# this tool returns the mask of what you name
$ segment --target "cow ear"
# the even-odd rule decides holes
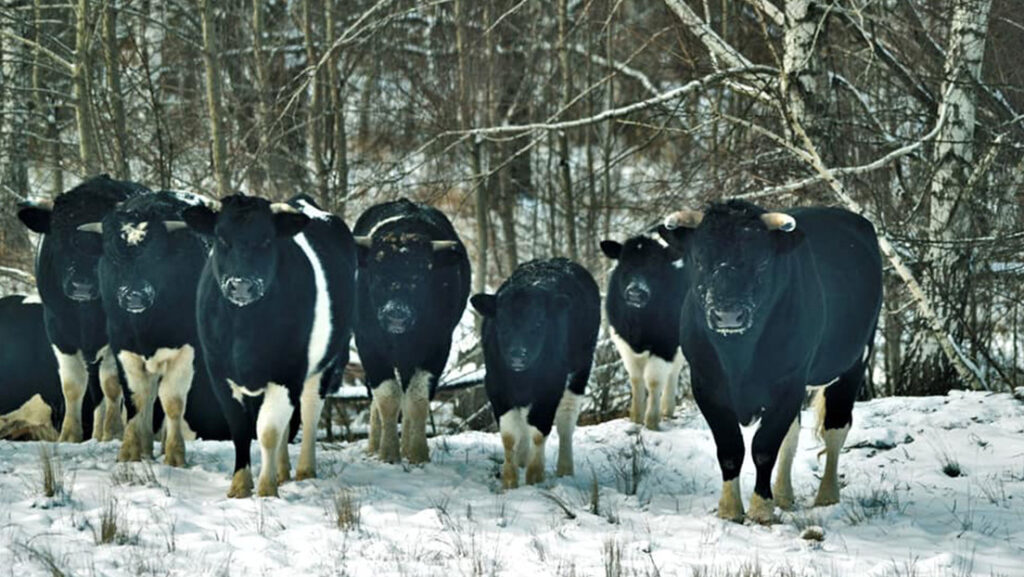
[[[687,242],[692,234],[694,229],[685,227],[678,227],[670,229],[661,224],[657,229],[658,234],[667,244],[669,249],[681,257],[685,254]]]
[[[273,215],[274,226],[278,237],[291,237],[301,232],[309,222],[310,218],[304,214],[300,213],[286,212],[280,212]]]
[[[600,242],[600,247],[602,251],[609,259],[616,260],[620,257],[622,249],[622,244],[612,240],[604,240]]]
[[[804,230],[798,228],[788,232],[782,230],[772,231],[771,234],[775,239],[778,254],[787,254],[801,245],[805,238]]]
[[[495,295],[481,293],[471,296],[470,301],[471,305],[484,317],[493,318],[496,314],[496,310],[497,304]]]
[[[50,232],[50,221],[52,214],[52,207],[46,204],[41,203],[23,202],[18,205],[19,209],[17,215],[19,219],[25,226],[36,233],[45,234]]]
[[[209,236],[213,236],[218,214],[218,213],[204,205],[197,205],[186,208],[181,214],[183,220],[190,229],[202,235]]]

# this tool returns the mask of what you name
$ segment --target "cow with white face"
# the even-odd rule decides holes
[[[100,293],[105,309],[110,348],[123,369],[126,393],[131,401],[127,406],[129,421],[118,457],[121,462],[152,458],[154,404],[159,397],[165,418],[164,460],[169,466],[185,465],[184,437],[189,427],[204,439],[227,439],[229,435],[224,419],[219,410],[212,410],[213,396],[203,369],[195,379],[197,365],[202,368],[195,317],[196,287],[207,256],[208,247],[200,237],[188,230],[182,219],[182,212],[191,206],[213,202],[199,196],[181,192],[162,191],[136,196],[120,204],[100,221],[81,225],[78,230],[102,237],[99,267]]]
[[[31,230],[43,235],[36,261],[36,275],[47,334],[57,359],[65,407],[60,436],[61,441],[78,442],[91,430],[92,436],[100,440],[107,440],[120,435],[121,391],[115,357],[109,352],[105,318],[100,298],[98,270],[101,240],[97,235],[79,230],[80,225],[98,222],[120,202],[148,190],[138,184],[113,180],[104,174],[85,181],[54,199],[53,203],[24,203],[19,207],[18,218]],[[93,407],[99,407],[96,417],[106,426],[93,427]]]
[[[373,206],[361,215],[354,228],[359,249],[358,301],[355,340],[373,397],[368,450],[387,462],[395,463],[403,456],[413,464],[429,461],[426,426],[430,400],[436,391],[438,379],[446,364],[451,348],[453,332],[465,309],[470,287],[470,267],[465,248],[447,217],[436,208],[402,199]],[[400,446],[397,425],[400,410],[402,415],[402,432]]]
[[[611,240],[602,241],[600,245],[605,255],[617,263],[610,277],[605,302],[611,337],[623,361],[629,376],[632,392],[630,418],[652,430],[657,430],[662,416],[669,419],[675,411],[678,378],[684,362],[679,345],[679,316],[685,290],[685,272],[681,254],[666,245],[662,239],[639,234],[621,243]]]
[[[235,447],[234,474],[228,496],[237,498],[251,496],[253,486],[249,450],[254,431],[261,449],[262,463],[257,489],[260,496],[278,496],[278,485],[291,476],[287,445],[294,408],[299,407],[303,432],[297,479],[316,477],[315,456],[316,431],[324,397],[340,380],[333,377],[347,365],[353,313],[356,251],[351,232],[341,219],[318,209],[311,199],[303,195],[281,204],[258,198],[234,194],[211,206],[199,205],[183,211],[187,226],[211,239],[213,248],[199,282],[197,312],[200,342],[212,386],[228,424]]]

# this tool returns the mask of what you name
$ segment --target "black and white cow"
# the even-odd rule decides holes
[[[273,203],[261,198],[233,195],[222,199],[218,206],[195,206],[183,211],[187,226],[213,239],[214,247],[199,281],[197,309],[200,342],[213,387],[230,428],[236,454],[234,474],[228,497],[249,497],[253,487],[249,452],[254,429],[261,448],[262,464],[258,485],[259,496],[276,496],[278,484],[289,477],[288,441],[290,420],[295,406],[301,407],[302,445],[296,477],[300,479],[315,477],[315,436],[324,397],[336,382],[332,373],[343,370],[348,361],[354,303],[356,248],[350,231],[341,219],[318,209],[308,197],[299,196],[286,203]]]
[[[192,387],[197,360],[196,291],[209,248],[202,238],[190,231],[181,219],[185,208],[211,201],[186,193],[161,191],[136,196],[121,203],[100,221],[81,225],[78,230],[102,235],[102,254],[99,264],[100,294],[105,309],[110,348],[123,369],[126,392],[133,402],[127,404],[129,421],[118,457],[121,462],[152,458],[154,403],[159,396],[165,419],[164,459],[167,465],[183,466],[185,462],[184,432],[185,414],[189,415],[188,423],[198,436],[209,439],[225,439],[230,437],[224,417],[214,402],[204,365],[200,364],[196,387]]]
[[[102,409],[96,416],[108,427],[95,427],[93,437],[107,441],[120,433],[121,390],[115,357],[109,352],[104,313],[100,299],[97,272],[101,241],[96,235],[78,230],[80,225],[99,221],[119,203],[134,195],[148,191],[139,184],[114,180],[104,175],[87,180],[56,198],[52,204],[24,203],[19,208],[18,217],[29,229],[44,235],[36,259],[36,279],[43,306],[46,330],[57,359],[66,409],[61,429],[60,441],[82,441],[83,432],[92,429],[93,407],[99,404]],[[115,416],[107,420],[104,413],[111,413]],[[100,405],[100,391],[105,400]]]
[[[790,472],[799,434],[799,415],[807,386],[827,385],[820,409],[827,459],[815,505],[827,505],[839,502],[838,457],[852,421],[852,406],[863,380],[882,300],[881,259],[874,228],[868,220],[839,208],[797,208],[785,213],[770,213],[750,203],[736,200],[711,205],[706,212],[680,211],[666,218],[665,240],[685,254],[689,285],[681,314],[680,341],[691,370],[693,394],[714,435],[724,482],[718,516],[739,521],[744,516],[738,477],[744,457],[744,443],[739,425],[762,420],[751,446],[757,477],[747,517],[757,522],[771,523],[775,503],[788,509],[794,501]],[[779,469],[773,489],[770,475],[778,458]]]
[[[554,423],[560,436],[556,475],[573,475],[572,438],[579,412],[580,402],[590,375],[600,323],[600,294],[594,278],[581,266],[565,258],[529,261],[519,266],[494,295],[478,294],[471,298],[472,306],[483,316],[482,339],[486,369],[485,386],[496,418],[499,422],[505,458],[502,470],[502,482],[505,489],[518,487],[518,468],[525,466],[527,485],[544,481],[544,445]]]
[[[658,430],[661,416],[668,418],[674,413],[679,375],[684,361],[679,345],[679,316],[685,290],[685,275],[681,254],[666,245],[662,239],[639,234],[621,243],[611,240],[602,241],[600,245],[605,255],[618,263],[610,276],[605,302],[610,334],[627,370],[632,390],[630,417],[635,422],[653,430]]]
[[[0,438],[19,438],[26,436],[43,440],[54,440],[63,414],[63,399],[56,360],[47,337],[43,320],[43,308],[38,296],[17,295],[0,298]]]
[[[430,403],[450,353],[453,332],[465,309],[470,288],[470,267],[465,248],[447,217],[433,207],[402,199],[372,206],[356,222],[354,232],[359,249],[359,272],[357,280],[357,312],[355,340],[372,394],[370,432],[368,450],[387,462],[396,462],[400,459],[397,423],[400,410],[402,414],[401,454],[413,464],[430,461],[425,429]]]

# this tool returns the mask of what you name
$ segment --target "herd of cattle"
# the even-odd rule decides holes
[[[544,444],[554,425],[560,437],[556,475],[573,475],[572,438],[593,360],[601,319],[599,288],[588,270],[564,257],[533,261],[520,265],[495,293],[471,296],[468,252],[448,218],[436,208],[402,199],[375,205],[362,214],[352,228],[301,194],[284,204],[237,194],[216,201],[199,195],[149,189],[103,176],[88,180],[49,203],[23,203],[17,215],[28,228],[42,235],[36,262],[37,296],[0,299],[0,413],[50,408],[62,442],[121,439],[118,461],[151,459],[157,430],[162,431],[164,463],[184,466],[186,438],[232,439],[236,461],[228,497],[273,496],[291,474],[287,444],[303,428],[296,479],[314,477],[316,428],[324,398],[338,388],[353,334],[371,394],[369,452],[386,462],[429,462],[425,420],[467,299],[481,316],[486,390],[499,426],[505,457],[500,477],[505,488],[518,487],[520,467],[528,484],[544,481]],[[675,410],[677,380],[685,358],[690,368],[693,395],[713,433],[723,480],[719,517],[770,523],[776,505],[787,508],[795,503],[790,478],[806,387],[821,387],[816,399],[827,460],[815,505],[838,502],[837,461],[850,424],[854,397],[863,382],[881,304],[881,261],[872,224],[851,212],[830,208],[799,208],[783,214],[735,200],[669,215],[664,222],[622,242],[603,241],[600,248],[615,264],[604,301],[612,339],[623,359],[632,387],[631,419],[653,430]],[[745,515],[738,478],[745,451],[740,424],[761,423],[751,445],[757,480]],[[255,436],[263,463],[255,487],[251,472],[250,445]]]

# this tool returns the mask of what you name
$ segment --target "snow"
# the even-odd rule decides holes
[[[226,500],[233,451],[227,442],[190,442],[185,470],[157,464],[116,465],[118,442],[56,446],[66,495],[50,498],[41,495],[40,444],[1,442],[0,452],[0,574],[24,577],[55,574],[80,575],[604,575],[610,551],[620,551],[624,575],[688,576],[706,567],[711,571],[760,566],[764,575],[833,576],[1024,575],[1024,405],[1008,394],[954,392],[945,397],[890,398],[859,404],[840,468],[846,483],[839,506],[810,508],[821,467],[810,411],[805,412],[794,470],[798,509],[770,527],[729,523],[714,517],[720,483],[711,435],[694,405],[685,402],[660,433],[642,430],[622,419],[576,429],[576,478],[549,479],[541,486],[500,492],[501,447],[497,434],[470,432],[430,439],[433,462],[422,467],[383,464],[365,455],[365,442],[319,445],[318,479],[283,484],[280,499]],[[122,532],[111,544],[97,545],[103,511],[112,507]],[[348,530],[337,528],[334,498],[341,493],[359,516]],[[749,500],[754,472],[748,457],[742,477],[744,499]],[[548,464],[555,462],[557,439],[548,439]],[[600,501],[592,513],[591,482],[596,482]],[[294,463],[300,447],[290,446]],[[946,475],[956,464],[960,476]]]

